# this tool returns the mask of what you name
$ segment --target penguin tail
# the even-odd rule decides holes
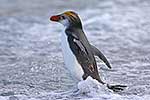
[[[115,92],[120,92],[126,89],[128,87],[125,85],[111,85],[107,84],[107,87]]]

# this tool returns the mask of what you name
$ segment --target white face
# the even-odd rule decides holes
[[[69,25],[69,23],[68,19],[61,19],[63,20],[58,21],[66,27],[70,26]]]

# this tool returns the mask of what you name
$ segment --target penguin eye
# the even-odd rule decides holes
[[[65,19],[65,16],[62,16],[61,19]]]

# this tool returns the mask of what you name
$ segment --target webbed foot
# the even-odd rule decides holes
[[[115,92],[119,92],[124,90],[127,86],[123,85],[111,85],[107,84],[107,87]]]

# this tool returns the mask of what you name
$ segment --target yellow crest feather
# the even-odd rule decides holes
[[[77,17],[75,13],[71,11],[68,11],[63,13],[68,16],[72,16],[76,18]]]

